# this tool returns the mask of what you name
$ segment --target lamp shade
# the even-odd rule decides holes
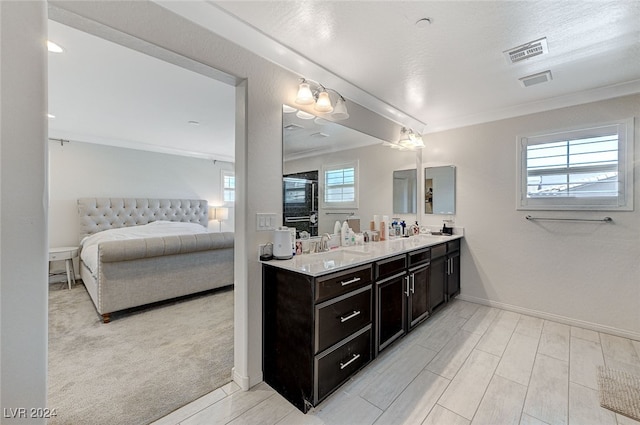
[[[331,103],[330,97],[326,91],[323,91],[318,94],[318,98],[314,107],[315,110],[321,112],[326,113],[331,113],[334,109]]]
[[[228,212],[229,212],[228,208],[224,207],[216,207],[215,210],[215,220],[221,221],[229,219],[228,218]]]
[[[339,96],[336,102],[336,104],[333,111],[332,116],[334,119],[341,120],[349,118],[349,115],[347,111],[345,100],[340,96]]]
[[[309,83],[303,82],[299,84],[299,88],[295,102],[295,103],[303,105],[308,105],[313,104],[315,100],[310,88]]]

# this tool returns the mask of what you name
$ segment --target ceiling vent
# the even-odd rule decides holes
[[[522,87],[527,87],[538,84],[550,81],[552,78],[551,72],[552,71],[548,70],[543,72],[534,74],[520,78],[520,83],[524,86]]]
[[[515,63],[536,56],[548,53],[548,50],[546,37],[533,41],[506,51],[504,53],[510,63]]]

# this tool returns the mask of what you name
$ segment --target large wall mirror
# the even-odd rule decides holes
[[[417,198],[417,169],[410,169],[408,170],[397,170],[393,172],[393,214],[416,214]]]
[[[455,214],[455,166],[451,165],[450,166],[428,167],[424,169],[425,174],[425,214]]]
[[[367,229],[374,215],[413,214],[413,217],[402,217],[406,220],[416,220],[416,206],[418,202],[417,184],[406,182],[403,213],[396,213],[394,206],[394,170],[412,170],[415,181],[416,152],[394,150],[382,145],[385,141],[329,120],[301,113],[294,108],[284,105],[283,113],[283,225],[307,232],[312,236],[333,233],[335,222],[359,217],[361,230]],[[355,190],[357,198],[354,202],[345,202],[341,205],[334,197],[328,202],[327,180],[330,172],[335,177],[338,173],[344,180],[345,186],[349,184],[350,171],[354,166]],[[347,194],[348,187],[337,188]]]

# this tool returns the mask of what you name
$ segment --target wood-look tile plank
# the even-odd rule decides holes
[[[514,332],[515,333],[535,338],[539,338],[543,327],[544,320],[539,318],[534,317],[525,315],[522,314]]]
[[[248,391],[239,391],[227,396],[202,410],[181,422],[181,425],[208,425],[225,424],[239,416],[259,403],[275,394],[275,391],[264,382],[255,386]]]
[[[569,390],[569,425],[617,425],[616,418],[614,412],[608,410],[601,407],[599,403],[598,391],[575,383],[570,383]]]
[[[619,414],[616,414],[617,425],[640,425],[640,421],[635,420]]]
[[[447,306],[447,313],[455,315],[468,319],[473,316],[477,309],[482,306],[479,304],[473,303],[461,300],[454,299]]]
[[[492,323],[496,318],[499,312],[499,310],[495,308],[484,306],[480,306],[476,311],[471,318],[470,317],[462,328],[462,329],[468,332],[480,334],[481,335],[485,333]]]
[[[421,423],[427,416],[449,384],[449,380],[424,369],[416,378],[393,402],[376,421],[374,425],[398,425],[402,424],[411,425]]]
[[[535,359],[539,337],[534,338],[523,334],[514,332],[501,359],[500,363],[495,373],[504,378],[509,379],[524,386],[528,386]]]
[[[571,326],[571,336],[577,338],[583,339],[595,342],[600,342],[600,338],[599,333],[595,331],[582,328],[573,326]]]
[[[398,355],[395,363],[381,372],[373,379],[365,390],[360,393],[361,397],[383,410],[387,408],[393,401],[416,377],[435,356],[436,352],[414,344],[409,350]]]
[[[276,393],[240,415],[227,424],[230,425],[273,425],[285,417],[296,408],[285,399],[280,394]]]
[[[425,420],[421,425],[469,425],[470,421],[458,415],[439,405],[436,405],[432,410]]]
[[[373,424],[383,411],[357,395],[349,394],[339,390],[313,410],[307,413],[320,419],[322,423],[327,425],[334,424],[357,424],[368,425]]]
[[[232,381],[220,388],[228,395],[230,395],[236,392],[241,390],[241,388],[238,384],[233,381]]]
[[[490,328],[484,334],[475,348],[497,356],[501,356],[504,352],[519,320],[520,314],[502,310],[500,312]]]
[[[554,425],[566,425],[568,421],[568,397],[569,367],[568,362],[560,360],[544,355],[537,355],[534,366],[524,407],[523,412],[529,415]]]
[[[151,424],[153,425],[175,425],[226,397],[227,395],[221,387],[211,392],[176,410],[156,421]]]
[[[499,362],[500,358],[479,350],[473,350],[438,402],[442,406],[463,417],[469,420],[473,419],[474,414],[482,399]]]
[[[527,391],[527,387],[516,383],[510,380],[494,375],[472,421],[472,425],[519,425],[523,407]]]
[[[547,423],[529,415],[525,413],[523,413],[520,421],[520,425],[551,425]]]
[[[428,328],[423,331],[417,328],[414,342],[424,347],[437,352],[441,350],[468,320],[455,315],[450,315],[448,319],[439,323],[435,326]]]
[[[570,345],[570,338],[571,330],[570,326],[547,320],[545,319],[538,349],[538,353],[543,354],[562,360],[567,361],[569,360]]]
[[[451,380],[456,374],[471,352],[482,335],[479,335],[461,330],[457,332],[427,366],[427,370]]]
[[[630,339],[602,333],[600,335],[605,363],[607,367],[624,371],[633,375],[640,376],[640,357]]]
[[[597,378],[597,367],[604,365],[604,359],[600,343],[588,340],[572,337],[570,349],[570,381],[593,389],[598,389]]]

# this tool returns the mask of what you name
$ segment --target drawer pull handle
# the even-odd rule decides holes
[[[360,354],[354,354],[353,356],[348,362],[344,363],[341,362],[340,364],[340,368],[341,370],[345,368],[350,364],[356,360],[360,357]]]
[[[346,281],[342,281],[341,284],[343,286],[349,285],[349,284],[357,282],[361,280],[362,279],[358,277],[354,277],[353,279]]]
[[[357,316],[362,312],[360,311],[355,311],[354,309],[353,313],[347,316],[341,316],[340,321],[341,319],[341,323],[343,323]]]

